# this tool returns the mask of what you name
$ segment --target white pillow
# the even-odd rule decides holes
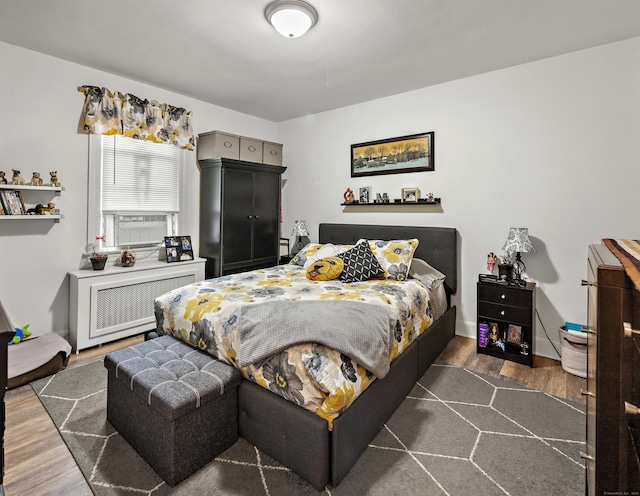
[[[307,257],[303,265],[306,270],[312,263],[313,263],[321,259],[329,257],[333,257],[345,252],[353,248],[353,245],[336,245],[329,243],[321,245],[317,250],[308,252]]]
[[[417,280],[427,287],[429,289],[435,289],[441,285],[445,281],[446,276],[430,265],[426,261],[417,258],[413,258],[409,273],[409,277]]]

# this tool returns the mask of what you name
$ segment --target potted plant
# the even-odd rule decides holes
[[[99,252],[95,250],[90,254],[89,258],[92,264],[93,270],[104,270],[105,266],[108,256],[106,253]]]

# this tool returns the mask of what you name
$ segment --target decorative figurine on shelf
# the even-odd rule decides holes
[[[20,170],[14,169],[12,169],[13,173],[12,179],[12,183],[15,185],[25,185],[26,183],[25,179],[20,175]]]
[[[59,186],[59,181],[57,175],[57,171],[51,171],[50,174],[50,178],[51,176],[50,182],[51,186],[55,186],[53,187]]]
[[[355,199],[354,194],[352,189],[349,188],[348,187],[343,196],[344,196],[344,203],[347,204],[351,204],[355,202]]]
[[[492,252],[490,252],[487,257],[487,269],[491,274],[493,271],[494,267],[498,260],[496,255]]]
[[[6,175],[5,171],[0,171],[0,184],[8,184],[8,182],[5,176]]]
[[[41,186],[43,183],[42,179],[39,172],[33,172],[31,183],[32,186]]]
[[[33,208],[29,208],[26,213],[28,215],[42,215],[43,213],[44,206],[42,204],[38,204]]]
[[[487,335],[488,340],[488,344],[492,345],[496,345],[497,342],[499,338],[498,326],[497,323],[490,323],[489,326],[489,331]]]
[[[28,329],[30,325],[29,323],[21,328],[15,328],[15,334],[11,341],[9,341],[8,345],[14,344],[18,344],[22,341],[27,337],[31,336],[31,332]]]
[[[46,214],[54,214],[55,212],[55,203],[51,202],[49,202],[46,207],[42,207],[41,212],[41,213]]]

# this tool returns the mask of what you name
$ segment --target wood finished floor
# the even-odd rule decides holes
[[[6,399],[5,464],[4,488],[7,496],[71,495],[76,496],[93,494],[45,410],[29,384],[7,392]],[[559,361],[535,356],[533,368],[486,355],[477,355],[475,340],[457,335],[448,345],[438,358],[438,362],[460,366],[489,376],[498,377],[552,394],[559,397],[573,399],[585,403],[580,390],[586,388],[586,380],[567,373],[563,370]],[[99,360],[108,352],[141,342],[143,337],[134,337],[80,352],[70,357],[68,368],[78,367]]]

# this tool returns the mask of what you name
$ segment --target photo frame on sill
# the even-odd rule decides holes
[[[164,238],[167,262],[170,263],[174,262],[189,261],[194,259],[192,244],[190,236],[170,236]]]

